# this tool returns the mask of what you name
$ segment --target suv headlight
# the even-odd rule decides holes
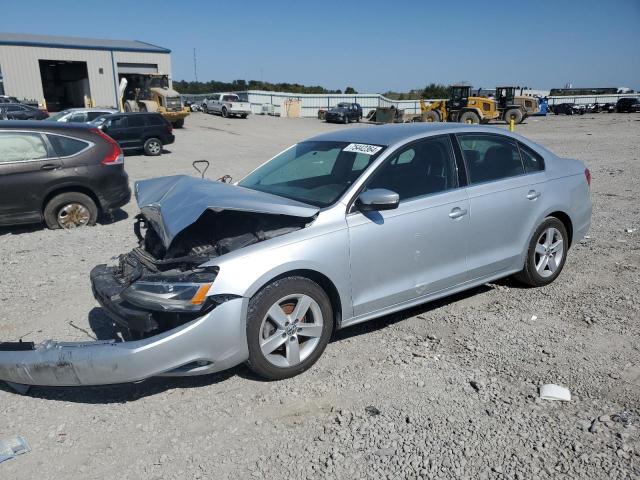
[[[122,298],[135,305],[152,310],[172,312],[199,312],[207,302],[207,294],[218,272],[200,272],[189,275],[184,275],[167,276],[163,275],[149,276],[132,284],[120,294]]]

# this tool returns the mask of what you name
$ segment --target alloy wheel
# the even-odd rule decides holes
[[[273,365],[282,368],[292,367],[298,365],[310,356],[319,345],[323,330],[323,316],[319,305],[312,297],[302,294],[293,294],[280,299],[271,306],[262,321],[260,329],[260,348],[266,360]]]
[[[160,153],[162,147],[160,143],[156,141],[151,141],[148,145],[149,152],[155,155],[156,154]]]
[[[564,254],[564,244],[562,235],[560,231],[553,227],[549,227],[541,233],[537,241],[535,249],[535,267],[538,274],[542,277],[546,278],[552,276],[560,266],[562,262]]]

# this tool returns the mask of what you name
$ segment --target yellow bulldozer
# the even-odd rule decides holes
[[[169,87],[169,80],[166,74],[151,74],[137,75],[131,75],[121,76],[121,87],[123,91],[122,110],[129,112],[158,112],[176,128],[181,128],[184,124],[185,119],[190,113],[189,108],[183,106],[180,95],[178,92]]]
[[[497,104],[493,99],[471,95],[471,87],[466,85],[454,85],[450,87],[450,98],[446,100],[437,100],[427,105],[422,98],[420,101],[421,109],[421,120],[427,122],[439,122],[443,121],[467,123],[471,124],[486,123],[500,118],[500,112],[498,111]]]

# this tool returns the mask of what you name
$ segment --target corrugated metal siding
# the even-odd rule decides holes
[[[28,47],[0,45],[0,65],[4,79],[5,93],[19,98],[34,99],[44,104],[44,96],[39,65],[39,60],[57,60],[80,61],[86,62],[87,66],[91,96],[97,106],[115,106],[117,102],[112,59],[112,52],[93,50],[78,50],[63,48]],[[141,63],[156,63],[160,72],[170,74],[171,70],[170,54],[138,52],[113,52],[114,62]],[[100,68],[104,69],[103,74],[99,73]]]
[[[381,107],[395,106],[400,109],[404,109],[407,114],[420,114],[420,107],[419,100],[409,100],[397,101],[389,99],[380,94],[355,94],[351,95],[339,94],[299,94],[284,92],[276,92],[251,90],[243,93],[247,96],[254,114],[261,114],[263,104],[270,104],[274,106],[274,114],[280,114],[282,103],[288,99],[301,99],[301,116],[306,117],[316,117],[320,108],[331,108],[341,102],[351,102],[358,103],[362,106],[365,117],[369,110]],[[183,95],[183,99],[192,100],[203,99],[212,94],[204,95]],[[425,100],[429,102],[433,100]]]

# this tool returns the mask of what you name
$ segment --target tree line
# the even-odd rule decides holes
[[[207,82],[179,80],[173,82],[174,89],[183,94],[202,94],[228,91],[233,92],[251,90],[275,91],[305,94],[358,94],[354,87],[348,86],[343,90],[339,89],[335,90],[327,89],[321,86],[308,86],[295,83],[276,83],[254,80],[244,80],[240,79],[229,82],[225,82],[213,80]],[[437,98],[448,98],[450,90],[448,86],[431,82],[422,89],[413,89],[407,92],[386,91],[383,95],[393,100],[416,100],[422,98],[432,99]]]
[[[213,80],[207,82],[178,80],[173,82],[174,89],[183,94],[203,94],[215,92],[257,90],[287,92],[305,94],[342,94],[343,90],[333,90],[327,89],[321,86],[308,86],[295,83],[276,83],[254,80],[247,81],[240,79],[227,82]],[[346,87],[344,93],[355,94],[357,93],[353,87]]]

